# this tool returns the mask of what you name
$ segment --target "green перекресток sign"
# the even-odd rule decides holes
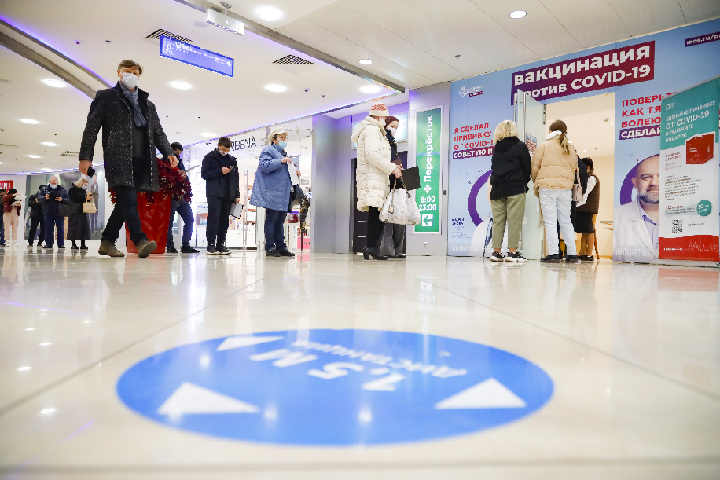
[[[420,188],[415,192],[416,200],[421,216],[420,224],[415,226],[415,233],[440,233],[441,167],[441,162],[442,108],[436,108],[416,113],[416,124],[417,128],[416,143],[416,164],[419,170],[420,178]]]

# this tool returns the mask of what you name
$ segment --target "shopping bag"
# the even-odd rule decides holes
[[[241,203],[233,203],[231,206],[230,211],[230,215],[238,219],[242,217],[243,208],[243,204]]]
[[[95,213],[97,212],[97,208],[93,200],[91,199],[83,203],[82,208],[83,213],[90,214]]]
[[[420,223],[420,213],[413,197],[403,188],[394,188],[387,197],[380,212],[380,220],[387,223],[392,223],[402,225],[415,225]]]

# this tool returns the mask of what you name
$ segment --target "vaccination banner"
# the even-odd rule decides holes
[[[653,200],[660,195],[660,149],[661,101],[668,96],[720,76],[720,42],[715,34],[720,31],[719,19],[595,48],[518,67],[453,82],[451,86],[448,229],[448,256],[483,255],[491,238],[489,193],[488,189],[493,131],[499,122],[513,118],[513,93],[519,90],[529,92],[534,99],[546,104],[551,104],[609,93],[615,97],[614,118],[608,118],[614,129],[614,179],[606,179],[605,186],[614,183],[614,190],[603,190],[602,195],[613,195],[613,215],[605,220],[612,220],[613,238],[613,259],[619,261],[651,262],[658,258],[659,238],[659,204],[645,203],[638,197]],[[573,125],[569,124],[569,137],[573,138]],[[590,146],[575,145],[579,152]],[[638,177],[638,170],[646,177],[642,182]]]
[[[718,118],[720,110],[720,78],[705,83],[662,100],[662,120],[660,134],[660,190],[664,192],[660,199],[661,220],[659,226],[659,257],[665,259],[718,261],[718,244],[720,232],[720,217],[718,213],[718,202],[720,195],[718,176]]]

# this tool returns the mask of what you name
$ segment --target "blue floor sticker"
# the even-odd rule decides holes
[[[388,444],[429,440],[481,431],[523,418],[540,409],[553,395],[553,381],[540,367],[514,354],[481,344],[438,336],[391,331],[312,329],[270,332],[220,338],[178,347],[147,358],[128,369],[117,382],[117,394],[129,408],[155,421],[180,429],[217,437],[275,444],[332,446]]]

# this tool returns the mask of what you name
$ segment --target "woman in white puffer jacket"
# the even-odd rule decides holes
[[[391,162],[391,150],[385,132],[385,124],[384,120],[389,114],[385,105],[380,102],[372,104],[369,114],[354,130],[351,136],[353,143],[357,143],[357,160],[356,177],[358,201],[357,206],[358,210],[369,212],[366,237],[367,245],[363,255],[367,261],[372,257],[378,260],[386,260],[388,256],[381,256],[379,252],[380,240],[383,229],[383,224],[379,218],[379,213],[390,190],[389,183],[389,175],[394,173],[397,178],[401,178],[401,171],[400,167]]]

